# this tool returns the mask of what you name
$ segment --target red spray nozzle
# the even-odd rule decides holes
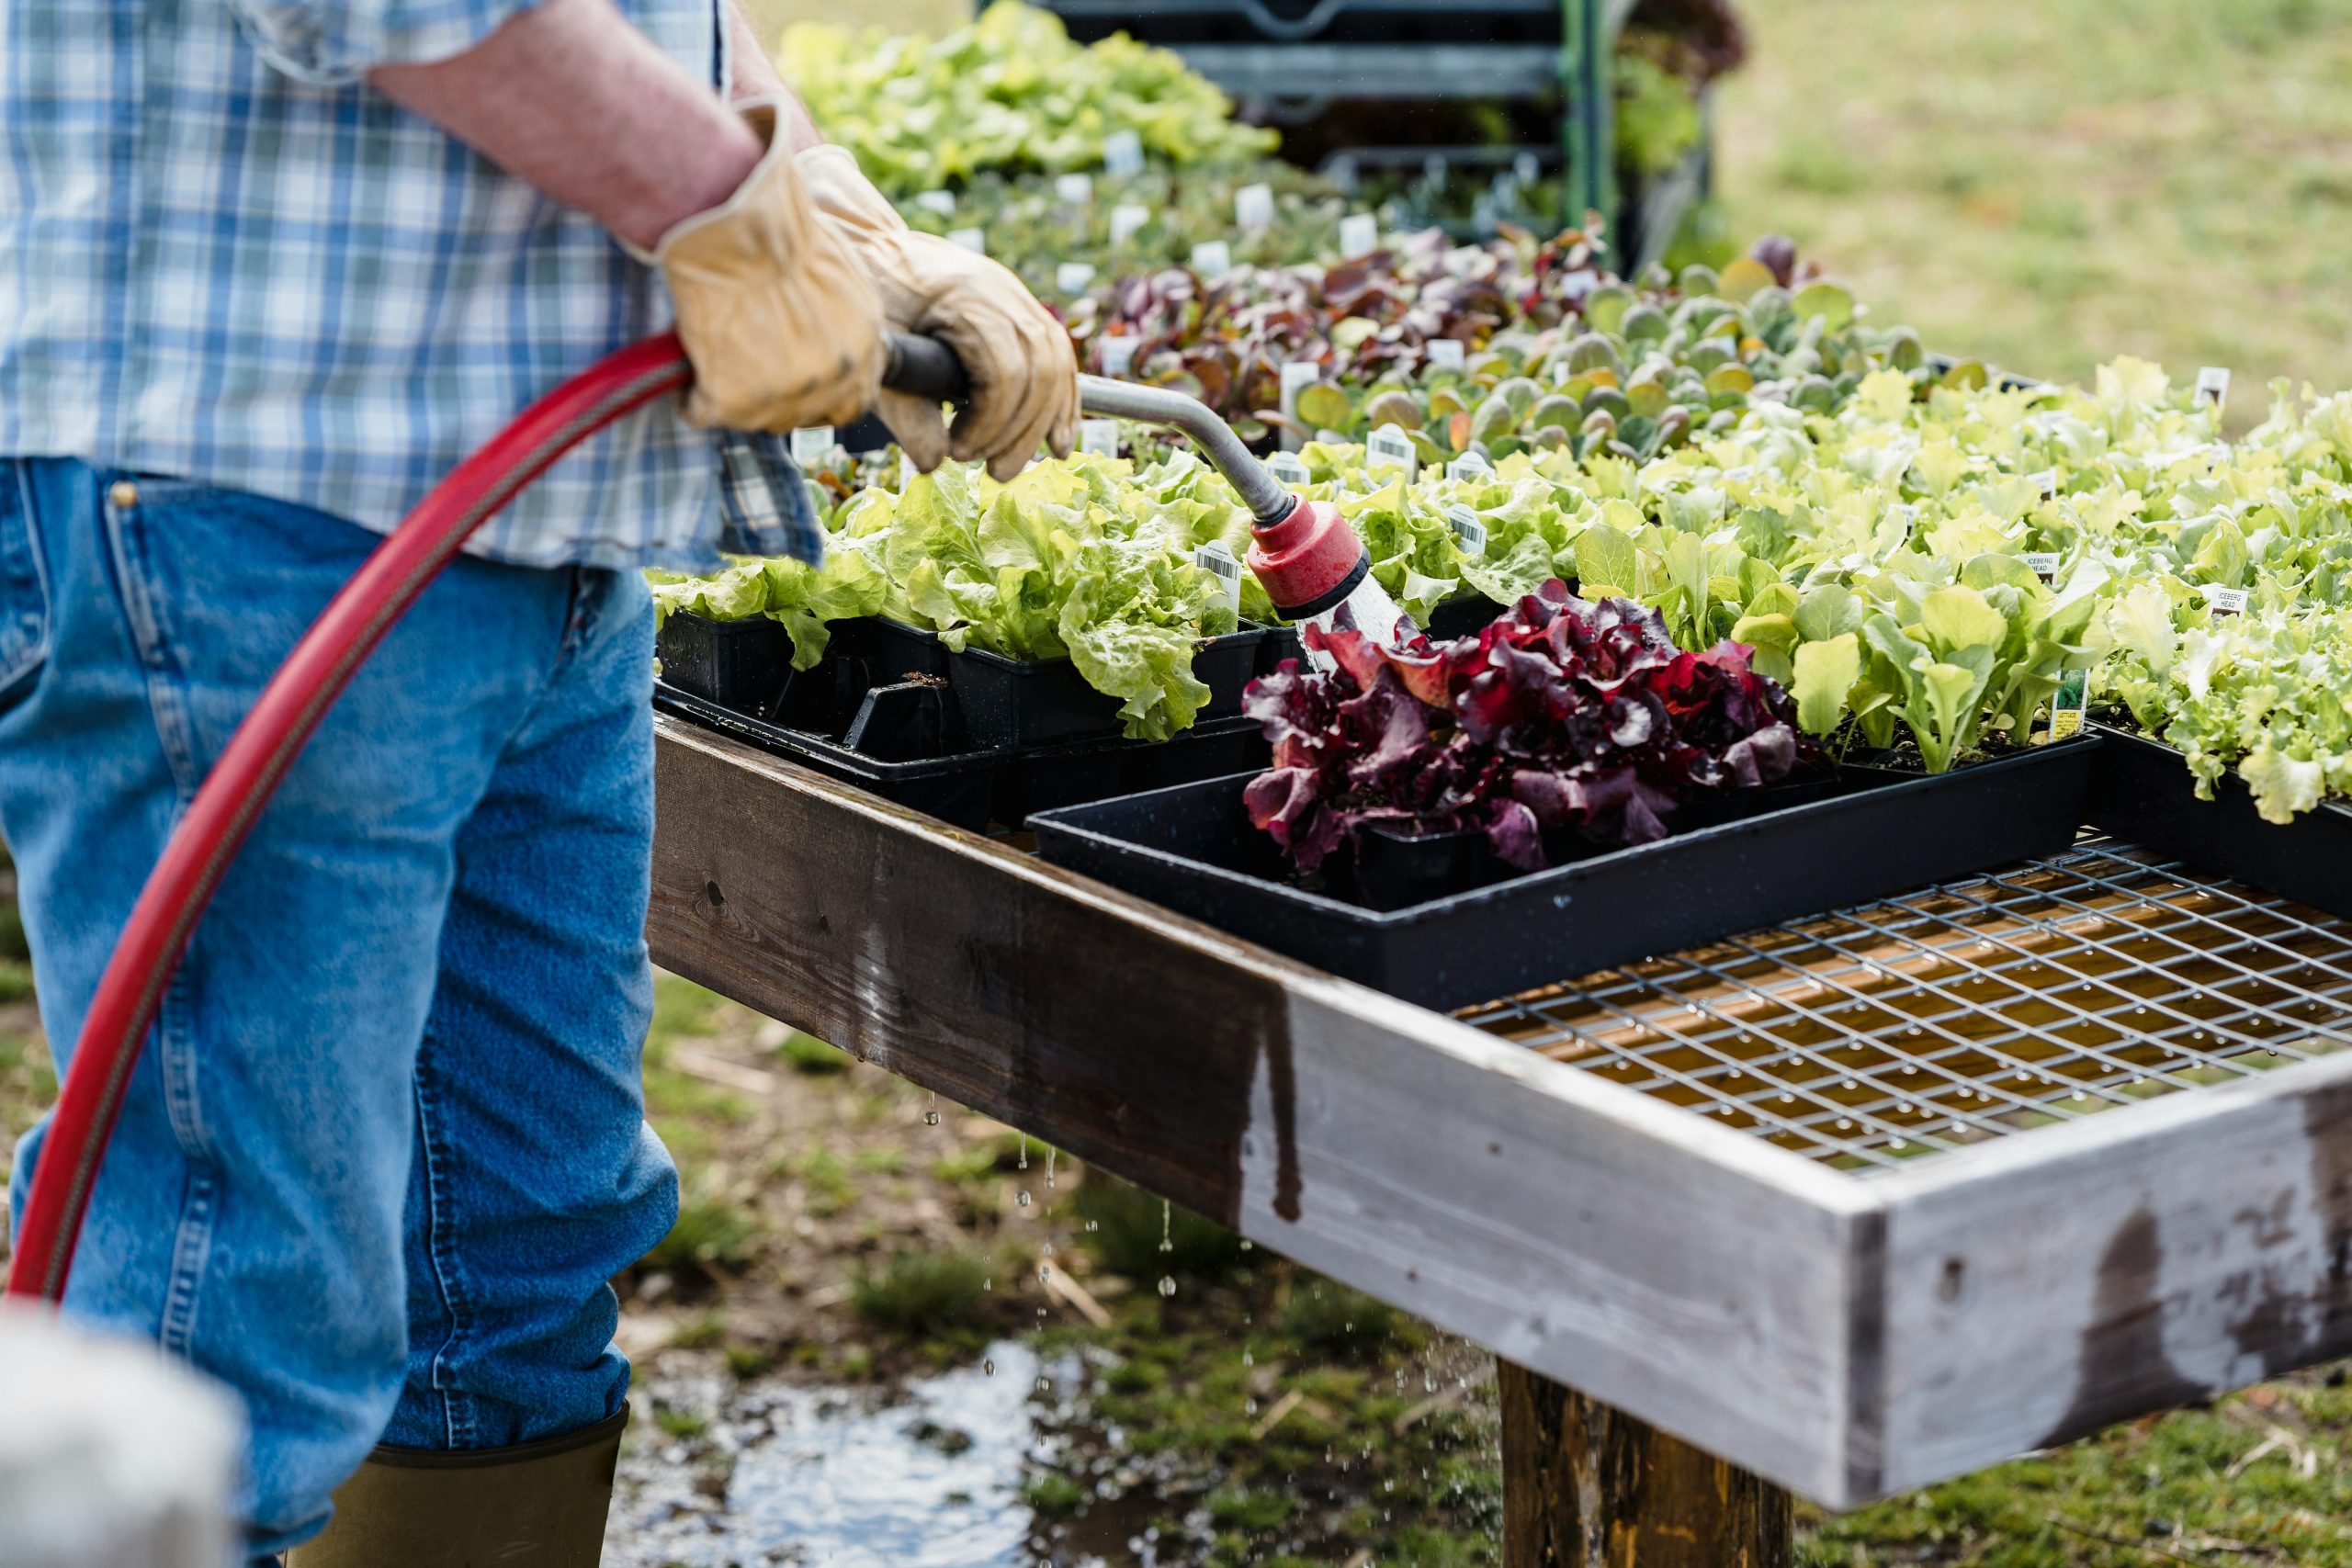
[[[1287,515],[1276,522],[1257,525],[1247,563],[1285,619],[1304,619],[1343,602],[1369,570],[1369,554],[1334,504],[1300,497]]]

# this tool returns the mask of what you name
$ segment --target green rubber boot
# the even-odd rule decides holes
[[[366,1463],[334,1495],[334,1516],[322,1534],[286,1554],[287,1568],[597,1568],[622,1432],[628,1417],[626,1404],[614,1417],[571,1433],[501,1449],[443,1451],[379,1446]]]

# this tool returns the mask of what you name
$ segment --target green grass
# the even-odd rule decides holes
[[[802,1032],[795,1031],[778,1048],[777,1055],[792,1070],[808,1076],[824,1076],[845,1072],[852,1064],[852,1058],[831,1044]]]
[[[987,1270],[980,1259],[966,1252],[944,1250],[922,1250],[894,1253],[878,1268],[861,1271],[852,1281],[851,1304],[861,1319],[873,1327],[909,1338],[935,1336],[964,1326],[976,1319],[984,1292]]]
[[[1754,56],[1721,91],[1719,182],[1736,235],[1781,229],[1857,286],[1883,320],[1908,321],[1928,343],[2039,374],[2075,378],[2121,352],[2164,360],[2182,376],[2209,362],[2234,369],[2233,414],[2242,424],[2260,414],[2264,382],[2277,375],[2342,387],[2352,374],[2352,30],[2337,0],[1944,0],[1930,6],[1865,0],[1744,0]]]

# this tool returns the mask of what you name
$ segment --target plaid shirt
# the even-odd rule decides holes
[[[666,326],[671,308],[661,284],[588,218],[558,207],[363,84],[376,64],[442,60],[480,41],[529,0],[0,0],[0,456],[74,456],[97,466],[172,475],[309,505],[380,531],[528,401],[606,353]],[[807,557],[821,536],[781,442],[739,438],[724,487],[711,441],[665,404],[637,413],[579,447],[481,530],[469,549],[524,565],[714,567],[718,551]],[[620,0],[621,7],[662,49],[716,88],[729,79],[718,0]]]

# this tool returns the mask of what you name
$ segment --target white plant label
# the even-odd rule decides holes
[[[978,227],[967,227],[951,230],[945,236],[951,243],[979,254],[986,254],[986,243],[984,231]]]
[[[2045,500],[2054,499],[2058,492],[2058,477],[2054,468],[2040,471],[2029,476],[2029,482],[2034,485],[2041,497]]]
[[[1245,232],[1261,232],[1271,227],[1274,214],[1273,196],[1270,184],[1259,183],[1240,187],[1235,193],[1235,210],[1237,225]]]
[[[1339,249],[1342,257],[1351,258],[1371,254],[1378,248],[1379,241],[1378,220],[1374,215],[1368,213],[1352,213],[1342,219],[1339,229]]]
[[[1581,268],[1563,276],[1558,281],[1558,288],[1570,298],[1580,299],[1599,285],[1600,276],[1596,269]]]
[[[1152,214],[1148,208],[1136,203],[1121,203],[1113,208],[1109,220],[1109,243],[1114,247],[1124,243],[1150,221]]]
[[[1487,529],[1473,510],[1465,504],[1456,503],[1446,508],[1445,515],[1462,553],[1470,556],[1483,556],[1487,537]]]
[[[2204,367],[2199,370],[2195,386],[2195,400],[2200,405],[2210,404],[2218,410],[2226,404],[2232,374],[2228,368],[2220,367]]]
[[[1076,294],[1084,290],[1093,280],[1095,269],[1091,264],[1070,261],[1058,264],[1056,274],[1057,288],[1064,293]]]
[[[1430,340],[1426,345],[1427,359],[1430,367],[1440,369],[1462,370],[1466,363],[1465,346],[1460,340],[1442,337]]]
[[[1366,442],[1366,467],[1386,466],[1402,468],[1408,483],[1413,479],[1419,457],[1415,446],[1400,427],[1392,423],[1384,424],[1371,434]]]
[[[1102,148],[1103,165],[1108,173],[1120,176],[1131,176],[1141,173],[1144,165],[1143,147],[1138,134],[1131,130],[1121,130],[1105,138]]]
[[[1080,423],[1080,446],[1081,452],[1107,457],[1117,457],[1119,446],[1118,428],[1115,421],[1107,419],[1084,419]]]
[[[2025,564],[2045,583],[2054,580],[2061,563],[2060,554],[2056,552],[2029,552],[2023,558]]]
[[[1309,482],[1309,471],[1300,458],[1294,453],[1287,451],[1276,451],[1266,459],[1265,468],[1273,478],[1287,486],[1299,486]]]
[[[950,191],[941,188],[922,191],[913,198],[918,207],[943,217],[953,217],[956,209],[956,198]]]
[[[1512,171],[1521,185],[1525,186],[1535,183],[1541,173],[1540,161],[1534,152],[1521,150],[1514,156]]]
[[[790,434],[789,452],[796,464],[806,466],[820,462],[830,454],[835,444],[835,434],[832,425],[798,428]]]
[[[1230,246],[1226,241],[1218,240],[1195,243],[1190,254],[1191,264],[1194,270],[1212,281],[1221,277],[1232,270]]]
[[[2246,590],[2208,586],[2203,590],[2208,599],[2210,615],[2214,616],[2230,615],[2242,615],[2246,609],[2249,596]]]
[[[1445,471],[1447,478],[1457,482],[1476,482],[1493,479],[1495,471],[1487,459],[1476,452],[1466,452],[1448,462]]]
[[[1104,375],[1114,378],[1124,376],[1130,372],[1140,341],[1136,336],[1110,336],[1101,340],[1102,367]]]
[[[1093,183],[1091,175],[1080,174],[1063,174],[1056,178],[1055,187],[1057,199],[1067,207],[1084,208],[1091,205],[1093,194]]]
[[[1217,584],[1219,598],[1226,607],[1238,613],[1242,567],[1222,543],[1213,541],[1197,547],[1193,557],[1195,565],[1214,577]]]

